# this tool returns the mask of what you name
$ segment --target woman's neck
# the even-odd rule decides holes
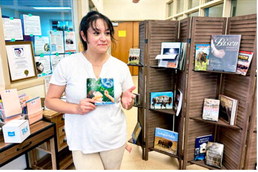
[[[108,53],[100,54],[94,53],[86,50],[86,51],[83,52],[84,55],[90,63],[94,66],[102,66],[106,61],[108,59],[109,55]]]

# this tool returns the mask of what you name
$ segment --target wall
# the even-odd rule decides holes
[[[141,0],[137,3],[133,3],[132,0],[103,0],[103,3],[104,9],[103,13],[107,16],[113,21],[133,21],[150,20],[161,19],[165,19],[166,11],[166,1],[168,0]]]
[[[236,16],[246,15],[249,14],[253,14],[257,13],[257,0],[239,0],[237,1],[236,12]]]
[[[102,13],[104,9],[103,2],[103,0],[91,0],[96,8],[97,8],[98,11]],[[121,0],[119,0],[119,1],[120,1]],[[106,7],[105,6],[105,8],[106,8]]]

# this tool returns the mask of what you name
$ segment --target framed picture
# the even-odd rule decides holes
[[[32,43],[29,41],[22,41],[20,42],[6,42],[6,47],[8,64],[9,66],[10,78],[11,82],[36,77],[36,74],[34,57],[32,49]]]

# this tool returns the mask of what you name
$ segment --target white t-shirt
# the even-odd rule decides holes
[[[114,78],[114,86],[115,104],[107,105],[100,105],[96,107],[96,109],[84,115],[74,114],[65,114],[65,130],[68,144],[70,150],[79,150],[86,154],[91,153],[114,149],[120,147],[126,143],[126,119],[121,107],[120,98],[122,92],[133,86],[132,78],[128,66],[123,62],[111,56],[110,56],[103,66],[100,74],[100,78]],[[80,100],[86,98],[86,78],[96,78],[91,64],[82,53],[77,53],[61,60],[56,67],[50,81],[51,84],[66,86],[65,92],[66,94],[66,101],[72,103],[78,104]]]

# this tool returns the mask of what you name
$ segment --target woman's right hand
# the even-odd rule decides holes
[[[85,99],[80,100],[80,102],[77,106],[77,114],[81,114],[82,115],[90,112],[96,108],[95,101],[89,98],[85,98]]]

